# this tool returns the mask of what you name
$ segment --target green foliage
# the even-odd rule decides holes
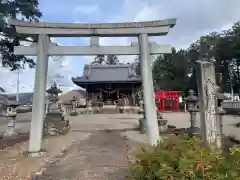
[[[116,55],[108,55],[106,60],[106,64],[111,65],[119,64],[119,60]]]
[[[141,75],[140,63],[140,59],[138,58],[140,58],[138,55],[136,58],[135,56],[134,62],[132,63],[134,63],[136,67],[135,72],[136,70],[136,75]]]
[[[155,89],[168,90],[180,90],[178,91],[187,92],[189,88],[197,91],[196,74],[195,65],[197,60],[203,60],[214,61],[216,69],[216,74],[220,74],[223,80],[216,79],[221,88],[222,92],[231,92],[231,85],[236,93],[240,94],[240,27],[240,23],[238,22],[233,25],[231,29],[225,31],[219,32],[213,32],[207,35],[203,36],[197,41],[191,44],[188,49],[182,50],[184,49],[177,50],[173,48],[172,53],[167,55],[159,55],[153,64],[153,78],[155,82]]]
[[[98,65],[100,65],[104,64],[105,60],[105,55],[97,55],[94,60],[91,64]]]
[[[14,27],[8,25],[7,22],[8,19],[18,19],[32,21],[38,21],[38,20],[42,15],[38,8],[38,0],[30,0],[32,1],[26,0],[7,0],[3,1],[1,0],[0,3],[0,34],[2,38],[0,40],[0,52],[2,55],[2,62],[3,66],[6,66],[11,68],[11,70],[14,70],[20,67],[21,62],[26,63],[32,68],[35,67],[35,62],[31,59],[24,56],[18,56],[14,55],[13,50],[14,50],[14,46],[20,45],[20,41],[25,41],[32,42],[36,41],[36,38],[28,38],[24,36],[18,34],[17,35]]]
[[[236,180],[240,179],[240,149],[235,147],[229,150],[231,151],[227,153],[216,149],[212,150],[208,148],[202,148],[201,141],[197,138],[193,138],[176,136],[172,136],[167,139],[163,140],[160,144],[154,147],[148,147],[142,148],[141,152],[137,154],[137,161],[130,165],[131,171],[130,175],[126,178],[133,180]]]
[[[153,66],[153,78],[155,82],[155,86],[157,86],[165,90],[176,90],[183,91],[188,88],[187,87],[187,83],[189,78],[187,75],[188,75],[188,64],[186,60],[186,54],[185,50],[181,50],[177,51],[173,48],[172,50],[172,54],[167,54],[162,56],[158,56],[156,60],[154,61]]]

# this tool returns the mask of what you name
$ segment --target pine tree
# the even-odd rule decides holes
[[[10,67],[12,71],[13,70],[19,69],[22,63],[27,64],[30,66],[28,67],[34,68],[35,66],[35,62],[30,58],[20,55],[18,56],[14,55],[14,46],[16,46],[20,45],[20,41],[34,42],[38,39],[35,37],[29,38],[29,37],[17,34],[14,27],[8,25],[7,22],[10,19],[16,19],[30,21],[34,21],[32,22],[38,21],[42,14],[39,9],[38,7],[39,5],[38,0],[7,0],[3,1],[1,0],[0,3],[0,52],[2,56],[2,65],[6,67]]]

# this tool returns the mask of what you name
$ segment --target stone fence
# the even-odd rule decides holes
[[[223,109],[225,110],[227,114],[239,114],[240,112],[240,101],[231,101],[227,100],[229,101],[224,101],[222,104]]]

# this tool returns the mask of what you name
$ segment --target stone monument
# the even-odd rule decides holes
[[[219,89],[221,89],[216,84],[215,67],[213,62],[205,61],[197,61],[196,67],[197,73],[197,81],[198,87],[199,101],[200,119],[200,123],[201,135],[205,146],[208,146],[214,149],[217,144],[218,149],[222,147],[222,137],[221,126],[218,115],[223,115],[218,113],[219,109],[218,104]]]

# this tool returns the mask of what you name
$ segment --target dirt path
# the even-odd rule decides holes
[[[47,167],[44,177],[41,178],[41,180],[79,180],[83,179],[90,180],[123,180],[126,174],[125,169],[127,162],[124,157],[126,144],[123,136],[116,132],[106,132],[102,131],[93,133],[89,138],[78,143],[73,144],[65,153],[63,156],[56,159],[56,162]]]

